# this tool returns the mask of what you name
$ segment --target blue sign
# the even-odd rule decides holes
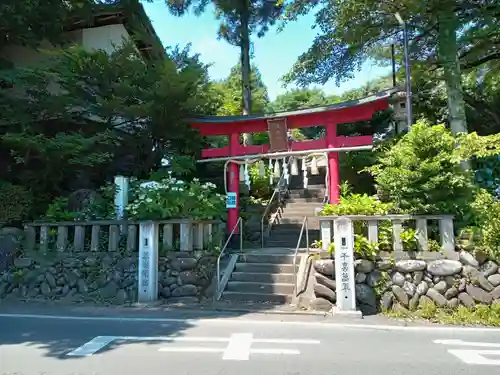
[[[237,196],[235,192],[228,192],[226,196],[226,208],[230,209],[231,208],[236,208],[237,206]]]

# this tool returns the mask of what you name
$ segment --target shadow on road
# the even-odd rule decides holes
[[[8,354],[9,348],[20,349],[35,349],[42,352],[37,355],[68,361],[81,360],[83,356],[68,356],[68,354],[98,336],[122,336],[140,337],[145,339],[133,341],[114,340],[93,355],[106,353],[123,346],[138,343],[157,344],[161,342],[160,338],[184,336],[187,330],[195,327],[198,319],[236,318],[250,313],[242,311],[219,311],[211,309],[193,308],[186,309],[162,307],[145,308],[123,307],[98,307],[92,306],[33,303],[8,303],[0,302],[0,357]],[[261,311],[268,309],[264,304]]]

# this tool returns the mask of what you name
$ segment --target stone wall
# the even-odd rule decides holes
[[[499,263],[490,260],[478,259],[466,252],[460,252],[460,260],[420,260],[412,259],[395,261],[389,260],[372,261],[363,259],[355,260],[355,289],[358,308],[366,314],[373,314],[381,310],[402,309],[414,310],[424,303],[431,301],[438,306],[452,308],[462,305],[469,307],[480,304],[500,303],[500,270]],[[312,302],[311,308],[321,310],[330,310],[336,301],[334,263],[332,259],[318,259],[313,262],[314,276],[314,290],[315,298]]]
[[[107,253],[54,253],[43,257],[37,254],[25,255],[15,259],[11,267],[0,274],[0,298],[46,300],[60,300],[70,302],[94,302],[120,304],[135,303],[137,299],[138,258],[137,254]],[[158,293],[160,299],[189,296],[198,297],[206,287],[211,274],[205,269],[212,264],[212,259],[200,256],[194,253],[171,252],[159,259],[159,288]]]

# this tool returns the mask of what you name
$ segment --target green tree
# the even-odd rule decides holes
[[[220,102],[220,106],[217,110],[217,114],[223,116],[236,116],[242,113],[243,98],[241,88],[242,75],[241,74],[241,65],[237,63],[231,70],[227,78],[214,84],[214,87],[219,97]],[[269,105],[269,100],[267,88],[262,79],[260,72],[255,65],[251,68],[250,86],[253,94],[253,98],[251,111],[254,113],[264,113]]]
[[[497,46],[500,39],[500,4],[494,0],[488,0],[472,2],[457,0],[438,0],[418,1],[414,0],[392,1],[380,1],[370,0],[362,2],[355,0],[314,1],[296,0],[288,9],[288,18],[293,19],[300,15],[308,12],[317,6],[323,6],[316,14],[316,23],[323,32],[315,38],[311,48],[301,56],[291,73],[285,78],[289,81],[297,81],[302,84],[308,84],[312,82],[323,83],[333,78],[338,82],[351,78],[374,49],[393,43],[400,46],[401,27],[394,16],[396,12],[400,13],[409,26],[411,60],[425,61],[428,69],[435,67],[441,69],[447,95],[448,118],[453,134],[467,131],[461,76],[461,70],[479,66],[489,61],[498,60],[499,56]]]
[[[102,51],[89,52],[78,48],[64,49],[50,57],[46,64],[30,68],[6,70],[0,72],[0,79],[14,85],[16,90],[0,90],[1,155],[3,166],[1,179],[32,188],[40,204],[53,197],[78,188],[94,188],[118,173],[142,177],[159,167],[164,156],[179,154],[196,155],[202,145],[197,135],[184,120],[192,114],[213,113],[214,108],[210,94],[210,84],[206,67],[186,49],[175,48],[168,51],[168,58],[149,65],[138,56],[132,44],[109,55]]]
[[[255,34],[259,37],[263,37],[268,30],[270,25],[274,24],[277,18],[281,15],[283,8],[283,1],[272,0],[164,0],[171,12],[177,15],[184,15],[192,6],[195,10],[195,13],[200,14],[205,11],[207,5],[211,4],[214,6],[216,18],[220,21],[218,33],[218,37],[235,46],[240,47],[240,62],[242,78],[241,82],[241,86],[243,101],[243,114],[248,116],[253,108],[252,102],[251,79],[251,35]],[[250,134],[244,134],[244,144],[251,144],[252,140]]]

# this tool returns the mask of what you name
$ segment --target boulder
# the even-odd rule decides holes
[[[183,285],[178,287],[173,290],[172,291],[172,297],[173,297],[196,296],[198,293],[198,289],[195,285],[189,284],[185,285]]]
[[[417,271],[414,273],[414,277],[413,279],[415,284],[418,285],[423,279],[424,275],[423,271]]]
[[[431,275],[436,276],[447,276],[454,275],[458,273],[462,270],[462,265],[459,261],[443,259],[441,260],[436,260],[428,263],[427,270]]]
[[[459,292],[464,292],[466,288],[467,282],[468,281],[464,278],[461,278],[459,284],[458,288]]]
[[[425,261],[421,260],[418,260],[411,259],[407,260],[400,260],[395,263],[395,268],[399,271],[403,273],[407,273],[425,270],[427,265]]]
[[[500,299],[500,286],[496,286],[498,287],[495,287],[491,293],[492,298],[495,299]]]
[[[128,297],[126,291],[122,289],[120,289],[117,293],[114,300],[114,303],[117,304],[121,305],[126,303]]]
[[[380,306],[382,311],[389,311],[391,308],[393,304],[393,302],[394,296],[392,292],[388,291],[382,295],[382,296],[380,300]]]
[[[376,296],[372,288],[365,284],[356,284],[355,287],[356,299],[361,303],[372,307],[376,307],[377,303],[376,298]]]
[[[498,274],[494,274],[490,276],[489,276],[487,280],[495,287],[499,286],[500,284],[500,274],[496,273]]]
[[[316,260],[313,264],[315,271],[326,276],[333,277],[335,273],[335,268],[333,259],[322,259],[320,260]]]
[[[479,269],[480,269],[485,277],[488,277],[496,273],[497,273],[498,269],[499,269],[498,265],[494,262],[490,260],[481,265]]]
[[[447,285],[445,281],[441,281],[434,285],[434,289],[440,293],[440,294],[444,294],[447,289]]]
[[[367,277],[368,276],[364,273],[356,273],[355,280],[356,283],[364,283]]]
[[[388,260],[380,260],[382,261],[377,261],[376,266],[377,269],[381,271],[387,271],[393,268],[393,264]]]
[[[459,254],[459,259],[462,264],[470,266],[477,268],[479,267],[479,263],[475,257],[470,253],[465,251],[461,251]]]
[[[20,242],[17,236],[13,234],[9,233],[2,233],[0,236],[0,272],[2,272],[10,269],[15,262],[15,258],[21,248]]]
[[[393,284],[401,287],[403,286],[405,282],[405,278],[404,275],[398,272],[395,272],[392,276],[392,282],[395,283]]]
[[[382,274],[380,270],[375,269],[375,270],[368,274],[366,279],[366,283],[371,287],[375,287],[382,279]]]
[[[315,273],[315,276],[316,282],[320,284],[325,286],[334,291],[336,291],[336,281],[328,277],[327,277],[320,273]]]
[[[458,298],[455,297],[448,300],[447,305],[449,308],[454,308],[458,307],[459,303],[459,302]]]
[[[429,288],[428,284],[424,281],[421,281],[418,285],[416,289],[416,294],[421,295],[425,295],[427,291]]]
[[[407,294],[403,289],[403,288],[397,285],[393,285],[392,288],[392,292],[396,298],[403,306],[408,307],[409,303],[409,299]]]
[[[475,306],[475,303],[472,297],[467,294],[468,293],[463,292],[461,293],[459,293],[458,298],[461,303],[465,306],[470,308]]]
[[[473,284],[478,285],[485,290],[489,292],[493,290],[494,286],[490,283],[483,273],[478,270],[474,268],[469,266],[465,266],[462,272],[464,275],[470,278]]]
[[[372,272],[375,266],[373,262],[365,259],[357,259],[359,260],[355,260],[354,265],[357,272],[365,273],[369,273]]]
[[[492,295],[488,293],[482,289],[476,286],[469,284],[466,287],[466,291],[468,295],[469,295],[477,302],[484,304],[489,304],[491,303],[493,299]]]
[[[324,298],[328,300],[333,303],[337,302],[336,301],[336,292],[333,290],[324,285],[316,283],[313,288],[315,296],[318,297]]]
[[[414,296],[416,292],[416,285],[408,281],[405,281],[403,287],[402,287],[405,292],[410,296]]]
[[[449,300],[457,296],[459,293],[458,289],[455,287],[451,287],[445,292],[444,296]]]
[[[416,310],[418,306],[420,298],[421,297],[417,294],[416,294],[410,299],[409,304],[409,310],[412,311]]]
[[[189,258],[179,258],[175,259],[171,262],[171,266],[173,270],[179,271],[192,270],[196,267],[197,263],[197,259],[191,257]]]
[[[193,271],[183,271],[179,272],[178,280],[179,280],[178,284],[180,285],[191,284],[198,285],[200,281],[200,279],[197,273]]]
[[[16,258],[14,261],[14,265],[18,268],[28,268],[34,263],[33,259],[25,257],[21,258]]]
[[[427,291],[426,296],[429,297],[437,306],[442,307],[443,307],[447,305],[447,299],[440,293],[435,289],[433,288],[431,288]]]

